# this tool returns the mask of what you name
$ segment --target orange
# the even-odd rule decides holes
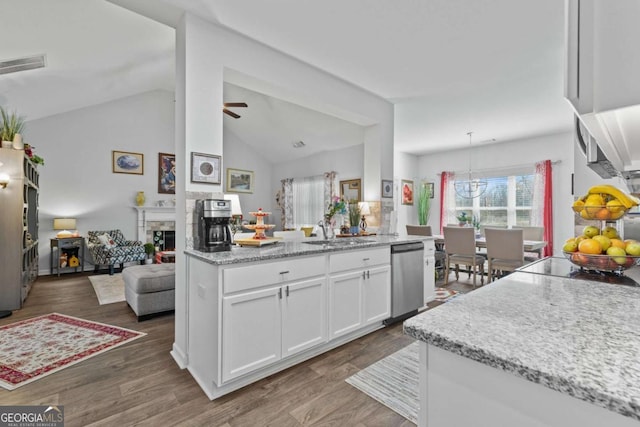
[[[610,239],[611,243],[611,247],[617,247],[623,249],[625,249],[626,243],[623,241],[619,239],[613,238],[615,239]]]
[[[606,220],[610,218],[611,214],[609,210],[605,207],[603,207],[595,212],[594,214],[594,218],[597,219],[602,220]]]
[[[602,254],[602,248],[601,244],[597,241],[589,238],[583,240],[579,243],[578,248],[579,252],[587,254]]]

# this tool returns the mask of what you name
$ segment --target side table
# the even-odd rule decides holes
[[[74,269],[74,272],[84,271],[85,251],[85,244],[84,237],[80,236],[74,236],[72,237],[50,238],[50,274],[54,274],[54,269],[58,276],[62,273],[71,271],[64,271]],[[74,257],[77,257],[77,265],[75,263]]]

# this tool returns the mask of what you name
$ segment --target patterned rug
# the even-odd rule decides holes
[[[116,347],[146,335],[147,334],[104,324],[84,320],[56,313],[45,315],[9,324],[0,327],[0,386],[8,390],[12,390]]]
[[[345,381],[402,416],[416,424],[419,405],[419,367],[418,363],[419,355],[418,342],[414,342],[406,347],[358,372],[345,380]]]
[[[457,291],[439,287],[435,289],[435,296],[434,301],[444,302],[457,296],[461,295],[461,293]]]
[[[124,284],[121,272],[113,275],[106,275],[108,274],[101,275],[89,276],[89,279],[93,287],[98,299],[100,305],[103,305],[118,302],[125,301]]]

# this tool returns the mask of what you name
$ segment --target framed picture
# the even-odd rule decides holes
[[[346,180],[340,181],[340,194],[342,199],[346,201],[350,201],[355,200],[359,202],[362,201],[361,194],[361,179],[355,179],[351,180]]]
[[[414,191],[414,184],[412,180],[402,180],[401,183],[402,183],[401,188],[402,205],[413,205]]]
[[[393,198],[393,181],[391,180],[382,180],[382,187],[381,196],[384,198]]]
[[[221,156],[192,152],[191,155],[191,182],[198,183],[217,184],[221,184]]]
[[[143,175],[144,168],[143,155],[142,153],[137,153],[113,150],[112,153],[112,169],[113,173],[135,174],[139,175]]]
[[[159,153],[158,186],[158,193],[163,194],[175,194],[175,183],[176,173],[175,154]]]
[[[425,184],[428,188],[429,190],[430,198],[434,199],[434,184],[433,182],[429,182]]]
[[[241,170],[237,169],[227,168],[226,186],[227,192],[232,192],[253,193],[254,189],[254,171]]]

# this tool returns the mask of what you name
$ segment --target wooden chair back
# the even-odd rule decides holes
[[[432,236],[432,231],[431,226],[427,225],[406,225],[407,234],[409,235],[413,235]]]

